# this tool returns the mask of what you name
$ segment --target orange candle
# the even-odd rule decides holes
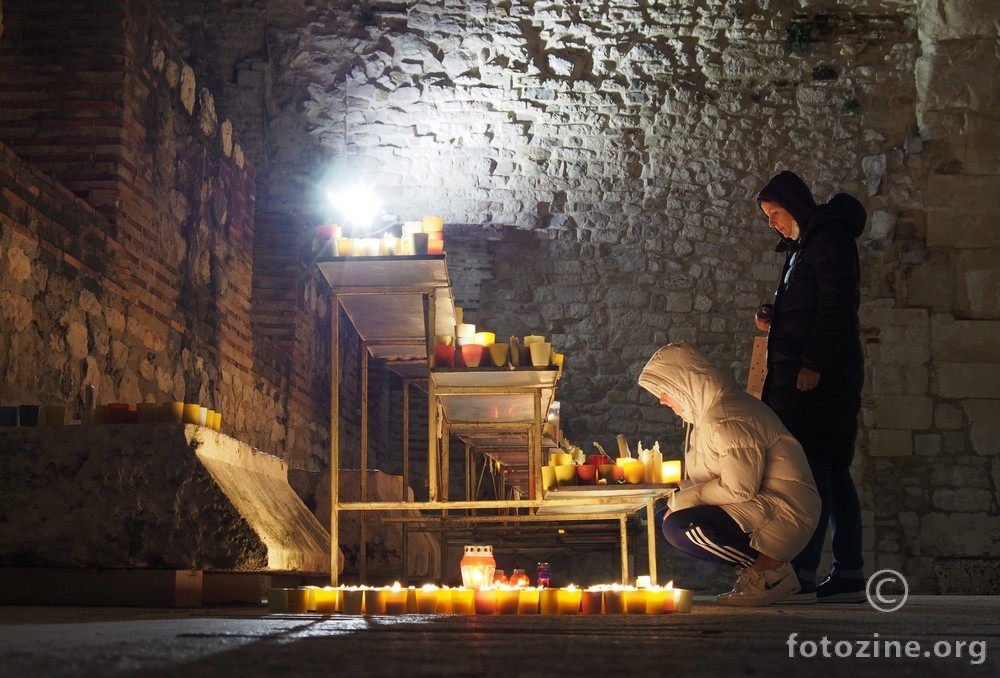
[[[332,587],[324,587],[316,590],[316,613],[329,614],[340,611],[340,590]]]
[[[664,604],[664,612],[674,612],[676,607],[675,603],[676,597],[675,590],[673,587],[673,583],[671,580],[665,588],[667,595]]]
[[[603,591],[597,588],[592,587],[582,591],[581,604],[581,613],[587,615],[598,615],[602,613]]]
[[[492,615],[496,613],[496,609],[495,590],[491,588],[479,588],[474,591],[474,599],[475,613],[478,615]]]

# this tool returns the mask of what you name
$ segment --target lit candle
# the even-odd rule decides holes
[[[437,603],[437,614],[453,614],[452,589],[446,586],[445,586],[438,590]]]
[[[455,345],[436,344],[433,348],[433,357],[434,367],[450,367],[454,366],[455,350]]]
[[[667,611],[665,608],[668,597],[673,601],[673,590],[656,586],[647,589],[646,608],[646,614],[662,614]]]
[[[406,613],[411,614],[416,613],[416,591],[414,586],[410,586],[405,590],[407,591],[406,600]]]
[[[681,479],[681,460],[664,460],[662,463],[662,482],[665,484],[679,484]]]
[[[369,615],[382,615],[386,614],[386,588],[374,588],[364,587],[364,614]]]
[[[624,591],[618,584],[603,590],[603,602],[605,614],[625,614]]]
[[[669,581],[665,588],[667,595],[664,604],[664,612],[674,612],[676,607],[675,602],[675,596],[676,596],[672,581]]]
[[[475,614],[476,610],[474,594],[476,592],[472,589],[460,588],[451,589],[451,599],[452,611],[454,614],[467,615]]]
[[[315,594],[316,598],[316,608],[317,613],[326,614],[334,613],[340,611],[340,599],[339,590],[330,586],[317,589]]]
[[[439,594],[439,590],[437,586],[428,583],[415,591],[415,602],[416,612],[420,614],[433,614],[437,613]]]
[[[580,611],[582,591],[571,584],[567,587],[558,590],[558,613],[564,615],[575,615]]]
[[[559,610],[559,598],[557,589],[547,588],[538,589],[539,593],[539,608],[540,614],[558,614]]]
[[[438,232],[427,233],[428,237],[428,255],[439,255],[444,253],[444,247],[443,234]]]
[[[304,585],[297,588],[307,590],[307,611],[313,612],[316,611],[316,592],[320,588],[316,586]]]
[[[401,587],[400,582],[395,582],[393,586],[382,590],[382,594],[384,598],[384,603],[385,613],[389,615],[401,615],[406,613],[406,603],[408,595],[408,589]]]
[[[475,613],[478,615],[492,615],[496,613],[496,607],[495,590],[491,588],[479,588],[474,590],[474,599]]]
[[[587,615],[598,615],[602,613],[603,591],[599,588],[591,587],[582,591],[581,604],[581,613]]]
[[[627,614],[646,614],[646,609],[647,589],[627,588],[624,590],[625,610]]]
[[[519,590],[518,614],[538,614],[539,610],[539,589],[533,588],[523,588]]]
[[[495,333],[484,331],[474,333],[473,340],[474,343],[485,347],[489,347],[495,343]]]
[[[363,590],[356,587],[350,587],[341,590],[340,594],[341,598],[341,607],[344,614],[353,615],[362,615],[364,594]]]
[[[495,595],[496,613],[501,615],[512,614],[517,614],[519,609],[520,590],[512,587],[501,587],[495,590]]]

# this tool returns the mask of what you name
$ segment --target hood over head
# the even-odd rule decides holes
[[[731,375],[718,369],[702,352],[683,341],[677,341],[659,349],[646,364],[638,379],[638,384],[659,399],[663,392],[680,402],[683,411],[681,417],[688,423],[696,423],[722,392],[737,389],[736,383]]]
[[[786,170],[773,177],[757,195],[757,201],[758,207],[762,201],[774,202],[787,210],[800,226],[804,226],[810,219],[816,209],[816,203],[809,188],[801,178],[793,172]]]
[[[861,235],[867,221],[867,213],[861,202],[854,197],[846,193],[837,193],[817,209],[814,228],[830,221],[836,221],[845,224],[855,239]]]

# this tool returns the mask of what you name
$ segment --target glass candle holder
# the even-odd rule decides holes
[[[476,589],[490,585],[493,580],[496,565],[491,545],[466,545],[464,555],[460,563],[463,584],[464,588]]]

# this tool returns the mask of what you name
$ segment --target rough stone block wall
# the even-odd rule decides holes
[[[770,297],[781,261],[751,199],[770,175],[787,167],[801,172],[821,200],[842,189],[860,196],[870,213],[869,226],[860,243],[865,278],[863,318],[868,374],[856,472],[865,500],[865,542],[869,567],[895,566],[907,573],[915,590],[969,590],[962,573],[978,572],[977,586],[996,588],[996,543],[970,534],[968,546],[942,529],[997,516],[996,406],[997,339],[996,164],[996,24],[983,4],[900,1],[823,3],[524,3],[385,2],[364,11],[351,3],[277,3],[267,35],[271,59],[267,207],[329,219],[314,190],[300,184],[305,172],[343,184],[362,176],[404,220],[431,212],[445,216],[456,289],[473,322],[500,335],[543,333],[568,357],[560,394],[567,436],[586,447],[624,432],[634,442],[657,439],[676,456],[684,438],[676,419],[638,392],[634,377],[657,346],[676,338],[691,340],[745,381],[755,306]],[[972,486],[945,469],[958,466],[981,479]],[[303,124],[314,143],[302,147]],[[479,226],[482,240],[466,237]]]

